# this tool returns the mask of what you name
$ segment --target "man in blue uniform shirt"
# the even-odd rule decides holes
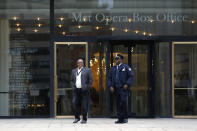
[[[118,120],[114,122],[117,124],[120,123],[126,123],[128,122],[127,109],[127,100],[128,92],[129,88],[133,81],[134,77],[133,71],[131,69],[128,65],[122,63],[123,57],[122,55],[118,54],[117,54],[115,58],[115,60],[116,66],[113,66],[110,70],[108,75],[108,79],[107,81],[108,87],[112,93],[115,92],[117,107],[117,112]]]

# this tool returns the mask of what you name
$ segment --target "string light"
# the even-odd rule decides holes
[[[170,22],[175,23],[175,21],[173,20]]]
[[[82,26],[80,25],[78,25],[79,30]]]
[[[114,31],[116,29],[113,27],[112,26],[111,31]]]
[[[60,29],[63,25],[62,24],[58,24],[58,26]]]
[[[39,31],[38,29],[35,29],[33,30],[35,33]]]
[[[15,16],[14,15],[13,20],[17,20],[17,17]]]
[[[151,32],[150,34],[149,32],[149,36],[152,36]]]
[[[111,19],[107,18],[106,21],[109,21]]]
[[[128,22],[132,22],[132,19],[130,18],[129,17]]]
[[[62,21],[64,20],[64,17],[61,17],[59,18],[61,22]]]
[[[96,25],[96,30],[99,30],[101,28],[97,26]]]
[[[66,35],[66,32],[62,32],[62,35]]]
[[[144,35],[146,35],[146,32],[141,33]]]
[[[155,21],[152,19],[149,20],[151,23]]]
[[[195,22],[195,20],[192,20],[191,23],[194,24]]]
[[[40,19],[40,17],[37,17],[38,22]]]
[[[138,34],[139,32],[139,30],[135,30],[135,33]]]
[[[127,27],[125,30],[124,28],[124,32],[128,32],[128,31]]]
[[[16,23],[16,25],[18,28],[21,24],[20,23]]]
[[[38,23],[37,26],[40,27],[43,25],[40,23]]]
[[[20,27],[15,29],[18,31],[19,33],[22,29]]]
[[[83,18],[83,21],[86,22],[87,18]]]

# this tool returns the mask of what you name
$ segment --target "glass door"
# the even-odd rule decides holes
[[[84,59],[86,65],[88,65],[88,47],[87,42],[55,42],[54,49],[54,76],[55,80],[54,84],[54,93],[55,98],[54,102],[54,109],[55,117],[58,118],[72,117],[73,116],[72,97],[72,89],[70,85],[70,78],[72,69],[76,68],[76,62],[78,58],[80,58]]]
[[[151,110],[152,104],[150,100],[151,98],[151,93],[152,85],[151,87],[152,69],[152,65],[151,48],[150,44],[144,44],[141,42],[136,42],[134,43],[130,41],[131,42],[123,42],[119,41],[121,42],[112,42],[111,59],[111,65],[115,65],[114,61],[113,60],[114,56],[118,53],[122,54],[124,57],[123,63],[128,64],[132,69],[134,73],[134,82],[131,87],[128,96],[128,113],[129,117],[150,117],[151,115]],[[113,110],[112,116],[113,115],[115,115],[116,109],[115,103],[113,97],[115,96],[111,96],[111,110]]]
[[[131,102],[129,108],[130,106],[130,114],[131,116],[142,117],[150,117],[151,115],[151,107],[152,101],[150,101],[152,88],[151,84],[152,72],[152,61],[150,49],[150,45],[138,44],[134,44],[136,45],[131,46],[129,52],[131,52],[131,56],[128,58],[131,60],[130,64],[133,70],[135,75],[134,82],[130,89],[131,90],[131,94],[129,98]]]
[[[197,118],[197,42],[174,42],[172,45],[172,95],[173,97],[172,104],[173,117],[178,118]]]

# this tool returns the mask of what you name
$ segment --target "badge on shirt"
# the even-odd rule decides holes
[[[124,71],[125,71],[125,67],[121,70]]]

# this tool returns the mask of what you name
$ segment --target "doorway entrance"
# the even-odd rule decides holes
[[[72,99],[72,89],[70,85],[70,77],[72,69],[76,67],[76,62],[78,58],[83,58],[86,64],[92,71],[93,79],[94,81],[92,85],[91,91],[89,115],[91,117],[116,116],[116,106],[115,99],[112,93],[108,98],[106,87],[106,78],[107,72],[106,66],[109,67],[108,65],[113,66],[114,62],[113,58],[118,52],[124,56],[124,63],[130,66],[134,72],[135,77],[134,82],[130,89],[128,96],[128,111],[129,117],[151,117],[153,114],[152,89],[153,85],[152,78],[153,74],[152,67],[152,63],[153,59],[152,54],[153,41],[109,41],[111,45],[100,42],[88,44],[87,42],[55,42],[54,49],[54,108],[54,116],[57,118],[73,118]],[[108,59],[110,55],[111,59]],[[109,110],[109,113],[105,112]]]
[[[70,85],[70,79],[71,73],[73,68],[76,68],[76,62],[78,58],[80,58],[84,59],[85,63],[85,65],[88,65],[88,43],[86,42],[55,42],[54,47],[54,93],[54,116],[57,118],[69,118],[73,117],[72,100],[72,89]]]
[[[130,88],[130,91],[128,95],[128,113],[129,117],[151,117],[153,114],[153,102],[151,101],[152,93],[152,84],[153,86],[152,78],[153,74],[152,67],[152,60],[153,62],[152,55],[152,49],[153,41],[110,41],[111,47],[111,53],[110,66],[111,66],[115,65],[114,60],[115,54],[119,53],[124,56],[123,62],[131,67],[134,73],[134,82]],[[110,94],[110,104],[111,116],[115,116],[116,114],[116,104],[114,100],[114,95]]]

